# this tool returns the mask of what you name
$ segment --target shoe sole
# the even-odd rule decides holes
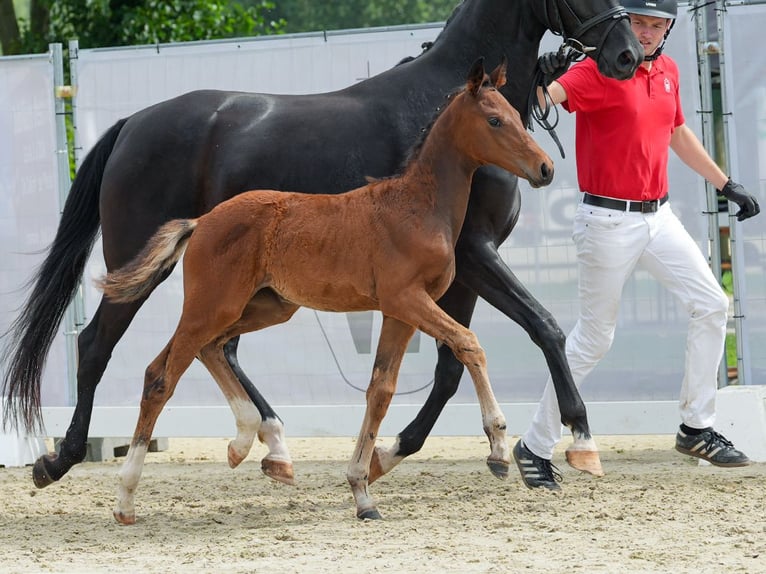
[[[674,448],[679,452],[683,454],[704,460],[715,466],[728,468],[749,466],[751,463],[750,459],[744,461],[727,463],[717,462],[700,453],[686,449],[677,445]]]

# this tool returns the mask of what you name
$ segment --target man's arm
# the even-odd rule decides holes
[[[695,134],[687,125],[683,124],[675,129],[670,141],[670,146],[683,162],[716,187],[717,190],[729,200],[737,204],[740,208],[737,214],[737,219],[741,221],[758,214],[760,210],[759,204],[754,196],[745,190],[742,185],[734,182],[722,171],[709,155]]]
[[[685,124],[677,127],[671,137],[670,146],[679,158],[688,166],[712,184],[718,190],[722,189],[729,179],[726,175],[712,159],[692,130]]]

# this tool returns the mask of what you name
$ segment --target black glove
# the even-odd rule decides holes
[[[736,215],[738,221],[742,221],[756,215],[760,212],[760,208],[756,199],[753,195],[746,191],[744,187],[740,184],[736,183],[729,179],[719,193],[731,201],[737,204],[740,208]]]
[[[546,85],[562,76],[567,70],[571,61],[567,54],[560,50],[556,52],[546,52],[538,58],[538,66],[545,76]]]

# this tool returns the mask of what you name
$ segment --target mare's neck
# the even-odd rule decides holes
[[[461,77],[455,79],[455,86],[459,85],[462,75],[478,57],[484,57],[490,70],[505,56],[509,62],[508,83],[500,90],[513,106],[522,113],[522,121],[526,123],[525,112],[541,41],[546,29],[540,18],[540,11],[544,9],[545,0],[465,0],[433,44],[432,48],[420,57],[425,62],[435,63],[460,73]]]

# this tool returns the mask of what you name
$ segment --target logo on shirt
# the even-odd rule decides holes
[[[667,94],[671,92],[671,84],[668,78],[665,78],[664,81],[664,88]]]

